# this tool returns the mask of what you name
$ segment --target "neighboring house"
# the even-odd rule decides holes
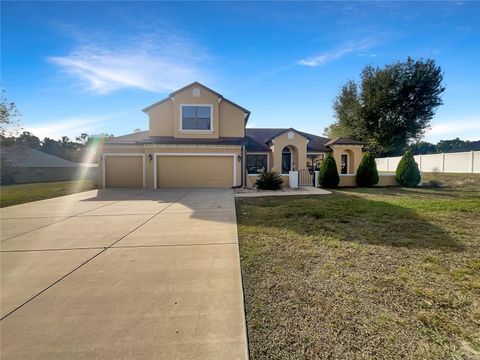
[[[195,82],[172,93],[166,98],[142,110],[149,115],[149,130],[112,138],[105,139],[99,151],[100,156],[98,177],[99,187],[135,187],[142,188],[185,187],[233,187],[252,186],[257,175],[262,169],[277,170],[286,176],[290,170],[305,170],[321,163],[326,153],[331,152],[336,160],[340,174],[354,174],[362,158],[363,143],[348,139],[340,139],[332,140],[319,136],[298,131],[294,129],[263,129],[245,128],[251,112],[199,83]],[[285,176],[285,186],[289,181]]]
[[[12,146],[3,148],[1,153],[2,161],[2,183],[27,183],[74,180],[81,178],[88,178],[92,179],[96,177],[96,165],[88,164],[81,164],[60,158],[41,151],[26,147]]]

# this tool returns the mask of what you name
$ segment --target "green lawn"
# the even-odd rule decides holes
[[[480,355],[480,195],[478,186],[464,188],[454,187],[435,189],[376,188],[340,190],[326,196],[237,199],[237,214],[250,350],[253,359],[478,359]],[[473,176],[474,182],[480,183],[480,176]]]
[[[25,184],[2,186],[0,192],[0,207],[4,207],[40,200],[61,196],[83,191],[91,190],[96,188],[96,184],[94,180],[78,180],[76,181],[48,182],[42,183]]]

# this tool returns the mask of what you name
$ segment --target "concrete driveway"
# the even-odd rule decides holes
[[[1,209],[1,359],[107,358],[114,359],[244,359],[248,358],[233,190],[194,190],[180,189],[155,191],[112,189],[87,192]]]

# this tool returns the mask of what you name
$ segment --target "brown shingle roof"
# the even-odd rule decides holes
[[[365,142],[360,141],[352,139],[346,138],[337,138],[331,140],[326,143],[327,146],[334,145],[365,145]]]
[[[246,147],[247,151],[270,151],[270,147],[266,144],[272,139],[280,135],[289,130],[292,130],[297,132],[308,139],[309,139],[307,146],[307,151],[312,152],[323,152],[330,151],[330,149],[326,147],[326,143],[330,140],[327,138],[308,133],[299,131],[292,128],[246,128]]]
[[[169,136],[149,136],[149,131],[144,131],[117,137],[105,139],[104,143],[108,145],[127,145],[161,144],[184,144],[215,145],[243,145],[246,140],[242,137],[222,137],[215,139],[206,139],[176,138]]]

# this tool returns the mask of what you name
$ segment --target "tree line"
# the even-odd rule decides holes
[[[74,139],[64,136],[59,140],[57,140],[46,137],[42,140],[30,132],[24,131],[17,136],[2,136],[1,141],[1,148],[16,146],[24,148],[31,148],[68,160],[75,162],[83,162],[88,149],[97,142],[101,138],[110,137],[114,136],[108,134],[94,135],[90,135],[83,133]]]
[[[61,139],[57,140],[46,137],[42,140],[30,132],[26,131],[22,131],[20,124],[20,114],[14,102],[8,100],[5,95],[3,88],[0,94],[1,98],[0,105],[0,151],[10,147],[29,148],[35,149],[64,159],[76,162],[82,162],[88,149],[102,138],[113,137],[113,135],[109,134],[90,135],[85,132],[73,139],[63,135]],[[9,161],[5,158],[3,150],[2,152],[2,169],[4,164]]]
[[[420,141],[410,145],[409,149],[411,149],[414,155],[425,154],[445,153],[458,152],[476,151],[480,151],[480,140],[474,141],[464,141],[458,138],[450,140],[441,140],[436,144],[431,143],[423,141]]]

